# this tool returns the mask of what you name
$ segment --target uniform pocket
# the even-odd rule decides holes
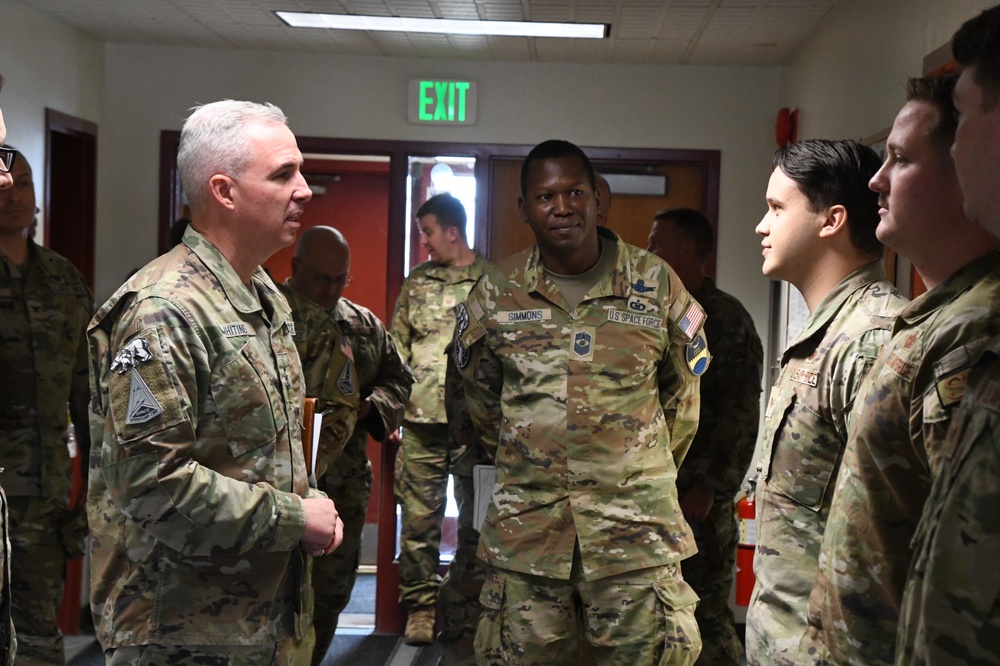
[[[772,490],[813,511],[819,511],[823,506],[838,467],[844,444],[838,436],[832,423],[810,408],[804,398],[791,390],[783,407],[783,415],[780,422],[771,435],[772,439],[768,483]]]
[[[280,414],[284,421],[283,410],[275,411],[264,384],[268,380],[259,374],[254,363],[258,358],[248,342],[225,365],[221,366],[213,380],[211,390],[232,456],[240,456],[274,442],[277,436],[277,425],[274,419]]]
[[[673,577],[654,581],[654,591],[658,600],[657,621],[663,626],[664,652],[659,664],[693,664],[701,652],[702,644],[699,627],[695,617],[695,611],[699,598],[696,592],[682,578],[678,569]]]

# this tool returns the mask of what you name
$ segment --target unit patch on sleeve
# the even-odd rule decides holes
[[[685,347],[685,357],[689,370],[696,376],[701,376],[707,369],[709,365],[710,357],[706,339],[701,332]]]
[[[131,425],[144,423],[162,414],[164,410],[136,369],[132,367],[131,374],[130,391],[125,423]],[[145,339],[140,341],[145,343]]]
[[[353,395],[356,391],[354,379],[351,371],[352,367],[352,363],[345,363],[337,382],[337,386],[343,395]]]

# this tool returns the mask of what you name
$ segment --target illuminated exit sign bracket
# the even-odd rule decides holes
[[[475,125],[477,114],[477,87],[475,82],[457,80],[411,79],[409,83],[408,96],[408,121],[417,124],[457,125]]]

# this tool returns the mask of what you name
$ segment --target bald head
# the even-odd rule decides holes
[[[606,226],[612,200],[610,186],[606,178],[599,174],[595,173],[595,179],[599,205],[597,217],[597,224],[600,226]]]
[[[291,265],[292,275],[288,284],[296,291],[326,310],[332,310],[337,304],[346,286],[349,282],[350,252],[345,238],[338,230],[327,226],[316,226],[303,231],[297,243]]]

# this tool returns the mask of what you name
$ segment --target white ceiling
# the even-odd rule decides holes
[[[785,64],[830,13],[851,0],[287,0],[17,0],[43,14],[79,28],[103,41],[203,47],[389,56],[411,58],[633,64],[751,65],[772,66]],[[610,39],[581,40],[340,31],[289,28],[273,14],[274,10],[309,11],[432,18],[610,23]]]

